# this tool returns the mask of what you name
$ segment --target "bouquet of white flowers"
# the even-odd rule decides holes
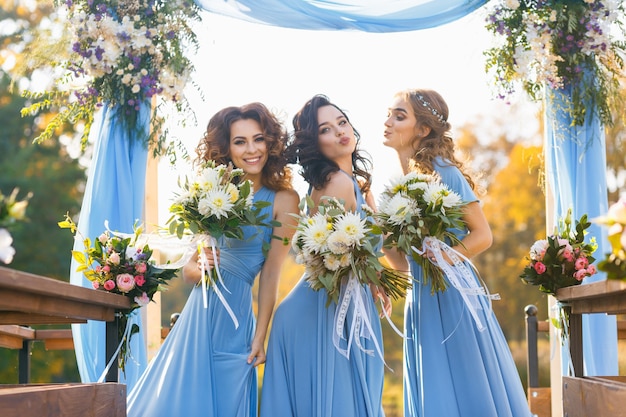
[[[268,205],[268,201],[253,203],[253,196],[252,183],[248,180],[240,180],[244,174],[243,170],[235,168],[231,165],[216,165],[214,161],[209,161],[199,169],[193,179],[186,178],[184,183],[180,184],[181,191],[175,201],[170,207],[170,211],[173,215],[168,221],[170,233],[175,234],[180,237],[188,230],[193,233],[203,233],[211,236],[216,239],[223,236],[240,239],[244,236],[242,226],[249,225],[262,225],[262,219],[259,215],[260,209]]]
[[[379,212],[376,216],[379,221],[381,229],[386,236],[384,243],[385,247],[396,247],[405,254],[410,256],[423,268],[425,277],[431,280],[431,288],[433,292],[445,290],[447,286],[441,269],[422,255],[429,247],[434,238],[440,241],[446,241],[456,245],[459,241],[451,229],[463,229],[462,212],[464,204],[459,195],[451,190],[439,180],[439,176],[414,173],[410,173],[394,181],[384,189],[379,206]]]
[[[197,250],[203,269],[203,278],[199,281],[203,288],[204,305],[207,306],[206,289],[211,285],[238,328],[238,321],[219,288],[218,283],[228,291],[221,277],[216,256],[217,239],[223,236],[243,240],[244,236],[243,226],[251,226],[274,225],[274,221],[265,224],[265,217],[260,214],[261,209],[271,204],[263,201],[253,202],[253,192],[251,180],[240,180],[244,174],[243,170],[235,168],[231,165],[216,165],[214,161],[209,161],[200,168],[193,179],[187,178],[181,185],[182,190],[175,201],[170,207],[170,211],[173,215],[168,221],[170,233],[182,238],[186,231],[202,235],[192,243],[197,244],[190,250]],[[205,245],[213,248],[214,263],[215,267],[210,268],[203,249]]]
[[[292,246],[296,254],[296,262],[305,265],[305,278],[315,291],[324,290],[328,293],[327,306],[332,302],[337,303],[333,336],[333,343],[340,353],[349,358],[350,346],[353,341],[361,350],[371,353],[362,346],[360,341],[361,333],[373,335],[369,313],[364,300],[366,296],[364,285],[375,285],[381,287],[392,298],[404,297],[411,284],[410,277],[382,265],[379,259],[383,254],[377,249],[381,240],[381,231],[372,218],[373,212],[366,204],[361,208],[367,218],[357,213],[346,210],[342,202],[334,198],[325,198],[319,203],[316,213],[312,215],[306,214],[305,207],[315,207],[312,199],[307,196],[300,203],[300,215],[295,215],[298,219],[297,229],[292,241]],[[349,331],[347,347],[341,348],[339,340],[346,337],[344,330],[351,303],[353,305],[352,314],[352,325]],[[381,358],[382,350],[376,338],[371,337]],[[385,313],[394,330],[398,331]]]
[[[406,296],[406,291],[410,286],[410,281],[406,276],[382,265],[378,259],[383,255],[377,249],[380,239],[380,228],[369,218],[364,218],[357,213],[348,211],[338,199],[325,199],[319,204],[317,213],[309,215],[302,211],[298,217],[297,230],[293,238],[292,246],[296,254],[296,262],[305,265],[306,278],[314,290],[326,289],[328,296],[328,302],[338,302],[342,282],[351,273],[363,284],[373,284],[382,287],[389,296],[396,299]],[[305,201],[308,207],[313,207],[313,201],[307,196],[300,205],[302,210]],[[369,215],[373,214],[371,209],[365,205],[364,210]]]

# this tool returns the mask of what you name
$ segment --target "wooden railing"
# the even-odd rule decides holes
[[[5,346],[23,349],[24,344],[36,340],[60,341],[67,338],[67,333],[50,330],[35,330],[28,326],[35,325],[71,323],[83,323],[89,320],[105,321],[107,334],[106,353],[108,358],[113,355],[118,344],[118,335],[115,312],[130,309],[130,300],[123,296],[76,286],[57,280],[0,266],[0,343]],[[88,415],[95,417],[125,417],[126,388],[125,384],[117,384],[117,367],[113,367],[106,377],[107,384],[74,384],[0,385],[0,408],[3,412],[3,417],[49,417],[61,415],[68,417],[76,417]],[[21,369],[20,373],[25,372],[19,377],[27,379],[28,369]]]
[[[626,401],[626,379],[620,376],[583,378],[582,369],[582,336],[581,313],[598,313],[621,314],[626,313],[626,283],[619,281],[604,281],[587,285],[564,288],[557,293],[558,300],[569,303],[571,309],[570,318],[570,340],[571,354],[576,374],[574,378],[564,377],[566,392],[564,399],[564,409],[567,416],[604,415],[597,413],[609,406]],[[537,321],[537,307],[533,305],[525,306],[526,322],[528,398],[530,408],[533,414],[539,417],[551,417],[551,387],[539,387],[538,333],[549,333],[549,321]],[[618,340],[626,340],[626,320],[616,320]],[[581,387],[588,397],[586,402],[575,393],[573,387]],[[590,395],[604,398],[595,405],[589,399]],[[626,409],[622,408],[619,415],[626,415]],[[592,414],[587,414],[593,409],[584,407],[595,407]],[[609,391],[611,396],[603,397]]]

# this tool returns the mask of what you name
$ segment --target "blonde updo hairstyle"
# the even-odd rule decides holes
[[[475,184],[469,173],[469,169],[455,155],[455,145],[451,135],[451,126],[448,120],[449,110],[447,104],[440,94],[433,90],[423,89],[409,89],[397,92],[396,97],[406,101],[410,106],[416,119],[416,124],[430,127],[430,132],[423,138],[415,137],[412,144],[415,151],[409,160],[411,169],[422,173],[433,174],[434,170],[434,161],[438,156],[448,163],[457,167],[468,181],[472,189],[476,188]]]

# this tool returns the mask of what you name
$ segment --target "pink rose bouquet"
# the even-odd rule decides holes
[[[139,244],[142,228],[135,228],[135,234],[131,237],[113,232],[107,230],[92,242],[88,237],[84,239],[85,251],[72,251],[73,258],[78,262],[77,271],[82,272],[87,279],[91,281],[94,288],[130,297],[132,301],[131,311],[147,304],[153,297],[156,292],[163,290],[168,281],[176,275],[177,269],[163,269],[155,267],[155,262],[151,258],[153,252],[147,244]],[[70,228],[75,233],[76,226],[67,214],[66,219],[58,224],[63,228]]]
[[[580,220],[575,221],[574,230],[572,228],[571,210],[569,210],[565,219],[559,222],[559,226],[553,235],[541,240],[536,241],[531,247],[527,258],[529,262],[519,277],[526,283],[539,286],[540,291],[554,295],[559,288],[581,284],[584,278],[595,274],[597,270],[593,263],[595,259],[592,255],[598,246],[593,238],[589,244],[584,241],[585,231],[591,224],[587,220],[587,216],[583,215]]]
[[[164,290],[168,280],[176,276],[177,269],[163,268],[157,267],[152,257],[153,252],[147,244],[139,244],[142,228],[135,228],[135,233],[130,237],[107,230],[92,242],[88,237],[84,239],[84,251],[72,250],[72,256],[78,265],[77,271],[82,272],[87,279],[91,281],[94,289],[123,295],[131,298],[131,309],[120,315],[119,330],[120,338],[122,342],[119,360],[119,367],[124,369],[129,339],[140,330],[135,324],[130,332],[126,332],[126,326],[130,315],[134,310],[147,304],[152,300],[155,293]],[[75,234],[77,230],[77,226],[67,214],[65,220],[58,223],[61,228],[68,228]]]

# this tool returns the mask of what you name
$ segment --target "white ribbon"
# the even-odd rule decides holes
[[[132,313],[128,315],[125,329],[121,340],[116,350],[110,359],[105,368],[100,376],[97,381],[99,383],[104,382],[106,375],[111,367],[113,363],[118,357],[121,349],[124,343],[128,344],[127,345],[126,352],[130,352],[130,338],[132,326],[130,317]]]
[[[445,243],[434,237],[426,237],[423,242],[423,249],[420,250],[412,246],[412,250],[421,255],[428,251],[432,253],[436,260],[429,259],[433,264],[441,269],[448,280],[455,289],[459,292],[475,322],[479,331],[483,331],[486,327],[482,322],[477,312],[478,309],[482,309],[478,297],[482,296],[486,297],[489,302],[489,309],[491,309],[491,300],[500,298],[499,294],[490,294],[485,283],[481,280],[476,268],[469,259]],[[482,286],[477,284],[470,269],[464,262],[468,263],[482,282]],[[443,252],[454,263],[451,265],[444,259]]]
[[[218,282],[213,283],[211,287],[226,310],[235,325],[236,330],[239,326],[238,319],[223,294],[219,288],[219,284],[229,293],[230,293],[223,280],[218,265],[216,251],[216,240],[212,237],[210,235],[208,239],[211,247],[214,263],[214,267],[218,278]],[[208,290],[207,286],[210,281],[210,274],[211,270],[204,250],[199,251],[202,275],[201,280],[204,308],[208,308],[207,294]],[[206,240],[199,242],[203,247]]]
[[[571,356],[570,346],[569,325],[568,320],[566,320],[564,308],[569,305],[557,301],[551,308],[555,310],[561,325],[558,327],[554,326],[555,330],[555,340],[560,340],[562,347],[561,351],[565,358],[568,374],[565,376],[574,376],[575,372],[573,362]],[[551,349],[550,360],[554,359],[557,343],[553,343]]]
[[[381,297],[380,299],[381,305],[383,313],[384,316],[391,327],[401,338],[405,339],[407,338],[405,334],[397,328],[391,319],[390,315],[387,312],[385,308],[384,301]]]
[[[352,271],[348,276],[347,282],[342,283],[342,294],[340,294],[340,301],[335,312],[334,320],[333,343],[336,349],[349,360],[351,347],[353,342],[362,351],[369,355],[373,355],[373,351],[364,348],[361,342],[361,337],[371,339],[380,358],[384,361],[382,350],[373,330],[370,319],[368,310],[364,301],[367,296],[364,287],[360,284],[358,279]],[[344,328],[350,304],[353,304],[352,321],[349,331],[346,350],[340,347],[340,339],[346,339],[344,335]]]

